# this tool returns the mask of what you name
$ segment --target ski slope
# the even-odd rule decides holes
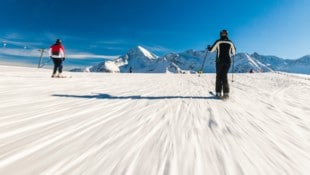
[[[92,73],[64,73],[73,77],[65,79],[50,79],[51,70],[5,66],[0,66],[0,175],[35,175],[39,174],[50,175],[156,175],[240,175],[244,174],[259,175],[276,175],[280,174],[305,175],[310,171],[310,76],[299,76],[288,74],[267,73],[261,74],[234,74],[234,81],[231,85],[231,98],[227,101],[218,100],[209,95],[209,91],[214,89],[215,74],[192,75],[188,74],[114,74]]]

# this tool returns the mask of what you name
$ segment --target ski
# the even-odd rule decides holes
[[[224,100],[224,101],[229,99],[228,95],[227,97],[223,96],[217,96],[215,92],[211,91],[209,91],[209,94],[213,96],[217,99],[219,99]]]
[[[50,77],[53,78],[72,78],[72,76],[56,76],[54,77]]]

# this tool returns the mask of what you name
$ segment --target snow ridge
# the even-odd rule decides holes
[[[155,59],[158,57],[156,55],[147,50],[141,46],[137,46],[138,50],[146,57],[150,59]]]

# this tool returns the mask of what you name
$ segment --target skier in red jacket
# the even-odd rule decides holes
[[[62,70],[63,66],[62,64],[65,59],[65,50],[60,39],[57,39],[55,44],[52,45],[49,50],[49,55],[52,60],[53,60],[54,66],[53,71],[52,78],[57,77],[62,77]],[[58,75],[56,75],[57,69],[58,71]]]

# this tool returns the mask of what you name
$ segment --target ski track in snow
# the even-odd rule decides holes
[[[193,75],[167,74],[111,74],[89,73],[72,73],[73,79],[51,79],[49,70],[4,66],[0,66],[0,174],[10,175],[57,174],[74,175],[78,174],[139,175],[204,175],[281,174],[308,174],[310,166],[310,81],[304,78],[274,73],[254,74],[234,74],[234,83],[230,82],[232,96],[226,101],[218,100],[209,95],[209,91],[214,89],[215,74]]]

